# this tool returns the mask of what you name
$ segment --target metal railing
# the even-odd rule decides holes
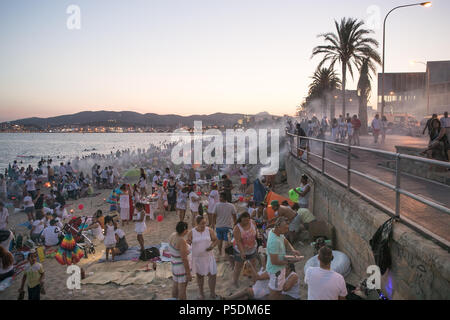
[[[429,206],[443,213],[450,214],[450,208],[444,206],[432,200],[429,200],[419,195],[407,191],[401,188],[401,177],[402,173],[401,166],[401,160],[410,160],[443,167],[450,168],[450,163],[415,156],[368,148],[318,139],[310,137],[300,136],[286,132],[290,142],[290,153],[297,159],[304,162],[311,167],[344,186],[350,191],[355,193],[393,217],[431,239],[449,251],[450,246],[449,242],[431,231],[404,217],[400,217],[400,196],[403,195]],[[359,150],[375,154],[391,157],[395,160],[396,164],[395,169],[395,185],[390,184],[377,178],[352,168],[352,162],[353,150]],[[395,209],[388,208],[378,200],[374,199],[356,188],[352,187],[351,180],[351,174],[354,174],[396,192],[395,193]],[[347,154],[346,164],[342,164],[325,157],[326,145],[337,146],[346,150]],[[326,163],[332,164],[346,171],[347,175],[346,182],[326,173],[325,168]],[[321,155],[312,152],[309,148],[310,142],[322,143]],[[310,155],[321,160],[321,169],[310,163]],[[306,154],[306,159],[299,155],[299,151]]]

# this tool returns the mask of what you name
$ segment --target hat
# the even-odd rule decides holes
[[[271,201],[271,206],[279,206],[279,201],[278,200],[275,200]]]

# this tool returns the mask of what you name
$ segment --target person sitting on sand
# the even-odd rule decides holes
[[[188,232],[188,224],[185,222],[179,221],[176,226],[176,231],[169,238],[169,249],[171,256],[173,286],[172,291],[172,298],[180,300],[186,300],[186,290],[188,282],[192,281],[192,277],[188,257],[191,249],[184,238]]]
[[[126,240],[125,233],[122,229],[116,227],[118,226],[116,224],[115,229],[116,245],[114,249],[114,252],[115,256],[121,255],[127,251],[129,246]]]
[[[146,230],[147,229],[145,221],[145,205],[139,202],[136,205],[135,213],[134,217],[135,225],[135,231],[137,234],[137,240],[140,246],[141,251],[142,253],[145,249],[144,243],[143,234]]]
[[[210,296],[213,300],[216,298],[215,290],[217,269],[215,256],[213,250],[218,241],[214,231],[208,227],[206,227],[206,219],[202,216],[196,216],[196,222],[197,226],[190,231],[187,236],[187,243],[192,246],[192,256],[193,272],[195,272],[197,277],[197,281],[200,293],[199,299],[204,300],[205,298],[203,286],[204,282],[204,277],[208,275],[208,283],[210,291]]]
[[[285,282],[283,286],[283,290],[281,294],[283,300],[299,300],[300,298],[300,280],[296,272],[295,266],[293,263],[289,263],[286,267],[286,275]]]
[[[44,243],[46,247],[57,246],[60,242],[60,236],[61,232],[59,228],[56,226],[57,222],[56,220],[52,219],[49,226],[44,229],[42,233],[42,237],[44,238]]]
[[[261,268],[259,272],[256,272],[255,268],[250,262],[246,262],[250,267],[253,283],[253,285],[238,292],[230,296],[222,299],[225,300],[240,300],[244,299],[249,300],[255,299],[256,300],[264,300],[270,293],[268,285],[269,284],[270,276],[265,269],[265,262],[263,263]]]
[[[36,219],[32,224],[32,228],[30,232],[30,236],[31,240],[38,244],[41,243],[41,234],[45,227],[45,219],[44,215],[42,211],[38,211],[36,214]]]

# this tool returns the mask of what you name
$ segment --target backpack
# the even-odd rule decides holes
[[[143,261],[147,261],[160,256],[160,252],[158,248],[154,247],[150,247],[152,248],[145,249],[141,254],[139,258],[139,259]]]

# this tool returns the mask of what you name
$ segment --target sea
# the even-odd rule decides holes
[[[152,145],[158,146],[167,143],[171,142],[171,135],[167,133],[0,133],[0,169],[4,169],[15,160],[19,161],[21,167],[30,164],[35,168],[40,159],[52,158],[54,162],[60,160],[65,162],[75,158],[89,155],[93,153],[102,154],[107,154],[114,153],[118,150],[131,149],[129,150],[147,149]]]

